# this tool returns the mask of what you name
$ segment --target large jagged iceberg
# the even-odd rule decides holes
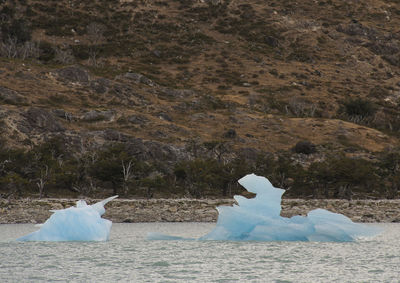
[[[367,237],[374,236],[382,231],[380,229],[367,225],[355,223],[345,216],[322,209],[316,209],[309,212],[307,216],[295,216],[288,218],[280,216],[281,208],[281,198],[285,190],[273,187],[269,180],[264,177],[253,174],[249,174],[239,180],[239,183],[249,191],[256,194],[255,198],[249,199],[242,196],[235,196],[236,204],[232,206],[221,206],[217,208],[219,214],[216,226],[211,232],[204,236],[198,240],[266,241],[333,241],[338,242],[353,241],[361,237]],[[169,240],[178,238],[155,233],[150,233],[147,238],[155,240]]]
[[[108,241],[112,222],[101,217],[105,212],[104,205],[119,196],[113,196],[92,205],[88,205],[84,200],[77,201],[76,205],[77,206],[59,210],[52,210],[53,214],[51,216],[45,223],[38,225],[41,229],[17,239],[17,241]]]

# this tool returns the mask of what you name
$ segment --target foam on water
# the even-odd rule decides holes
[[[248,199],[242,196],[235,196],[236,204],[232,206],[221,206],[217,208],[219,214],[216,226],[211,232],[204,236],[199,238],[199,240],[221,240],[244,241],[327,241],[343,242],[353,241],[363,237],[370,237],[378,234],[382,231],[377,228],[357,223],[352,222],[348,217],[322,209],[316,209],[309,212],[307,216],[295,216],[288,218],[280,216],[281,208],[281,198],[285,190],[273,187],[269,180],[264,177],[253,174],[249,174],[239,180],[239,183],[247,190],[256,194],[256,198]],[[184,239],[182,238],[168,236],[156,233],[149,233],[148,239],[159,240]]]
[[[89,206],[84,200],[77,201],[76,205],[77,206],[59,210],[52,210],[53,213],[49,219],[43,224],[37,225],[41,228],[39,230],[24,236],[17,239],[17,241],[105,241],[109,239],[110,230],[112,225],[112,222],[101,217],[105,212],[104,205],[118,196],[114,196]]]

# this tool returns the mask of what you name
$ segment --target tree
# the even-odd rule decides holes
[[[44,187],[49,180],[50,176],[49,168],[46,164],[45,167],[40,171],[40,175],[38,178],[37,185],[39,189],[39,198],[42,198],[44,191]]]
[[[16,37],[8,37],[7,40],[4,41],[0,43],[0,55],[9,58],[16,58],[18,54],[18,41]]]
[[[380,161],[381,174],[386,181],[386,192],[385,190],[386,197],[392,199],[398,197],[400,190],[400,151],[395,150],[385,154],[382,158],[381,163]]]
[[[89,170],[91,176],[103,182],[109,182],[112,184],[113,194],[116,195],[118,194],[118,187],[122,184],[123,180],[123,171],[121,165],[122,152],[121,152],[120,148],[112,147],[98,153],[98,158],[92,165]]]
[[[325,199],[330,197],[330,192],[329,187],[333,182],[334,178],[332,170],[329,163],[325,161],[321,162],[314,162],[310,165],[308,169],[309,175],[309,182],[312,187],[313,194],[313,198],[317,198],[321,195],[323,195]]]
[[[350,158],[343,155],[343,156],[328,157],[324,163],[316,164],[312,165],[312,168],[316,168],[314,174],[315,177],[320,184],[322,184],[325,190],[325,195],[328,195],[327,189],[328,185],[332,185],[335,189],[333,195],[336,198],[344,198],[351,199],[355,188],[364,193],[370,193],[372,187],[374,187],[378,180],[376,173],[375,175],[376,170],[371,162],[360,158]]]
[[[55,61],[64,64],[69,64],[73,62],[74,61],[74,57],[72,53],[72,50],[68,47],[70,46],[63,46],[61,47],[56,47],[55,50]]]
[[[31,161],[33,157],[32,152],[26,152],[20,149],[8,149],[0,151],[0,189],[5,189],[6,196],[21,196],[23,192],[23,188],[29,186],[30,180],[34,179],[34,172]]]
[[[131,179],[132,179],[133,173],[132,168],[133,170],[133,161],[132,159],[127,162],[123,160],[121,160],[122,165],[123,181],[123,190],[126,195],[128,192],[128,184]]]
[[[223,166],[222,171],[223,171],[222,178],[222,186],[221,188],[223,196],[230,196],[237,191],[240,187],[237,181],[251,171],[249,164],[244,159],[240,157],[236,157],[235,159]]]
[[[201,159],[199,158],[194,160],[184,161],[177,164],[174,171],[178,183],[193,197],[199,198],[203,196],[207,191],[214,187],[212,182],[217,182],[218,177],[215,173],[215,169],[218,165],[217,161],[213,159]]]
[[[1,188],[5,188],[7,189],[6,194],[2,197],[13,197],[11,196],[21,197],[23,193],[23,187],[24,187],[29,183],[27,179],[23,178],[20,174],[13,172],[11,172],[6,175],[1,177],[0,178],[0,186]]]
[[[97,57],[99,53],[99,44],[104,40],[104,36],[103,35],[106,29],[104,25],[99,23],[93,22],[87,26],[87,33],[90,44],[89,51],[89,59],[92,65],[97,66],[98,62],[97,61]]]
[[[41,198],[45,193],[45,187],[52,185],[61,185],[58,182],[60,178],[59,177],[63,175],[64,166],[66,162],[70,157],[65,147],[64,141],[60,138],[56,137],[48,140],[41,144],[36,146],[31,150],[32,158],[30,162],[33,175],[32,181],[34,180],[39,190],[39,197]]]
[[[104,183],[111,183],[114,194],[118,194],[120,186],[123,188],[123,193],[127,194],[132,180],[142,178],[145,171],[150,172],[149,167],[138,161],[131,155],[128,152],[123,145],[112,145],[99,152],[98,151],[96,159],[91,165],[88,171],[91,176]]]
[[[18,44],[23,43],[30,40],[31,38],[31,29],[29,25],[25,20],[21,19],[14,19],[8,24],[3,24],[2,27],[2,32],[3,34],[7,34],[9,38],[15,38]]]
[[[227,161],[224,156],[225,154],[229,153],[229,149],[231,146],[231,144],[227,142],[221,141],[212,141],[208,142],[205,142],[204,145],[206,148],[212,152],[214,158],[215,158],[220,162],[226,163]]]

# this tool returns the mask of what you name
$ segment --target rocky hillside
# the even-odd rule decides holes
[[[128,196],[211,196],[228,195],[238,191],[235,180],[249,171],[268,176],[275,184],[287,189],[290,196],[398,198],[400,185],[399,133],[400,129],[400,2],[392,0],[341,1],[337,0],[317,1],[199,0],[155,1],[151,0],[87,1],[0,0],[0,126],[1,130],[0,191],[3,197],[31,195],[65,196],[109,194],[109,190]]]

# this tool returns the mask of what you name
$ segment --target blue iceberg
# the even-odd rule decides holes
[[[92,205],[88,205],[84,200],[77,201],[76,205],[77,206],[59,210],[52,210],[53,214],[51,216],[45,223],[38,225],[41,229],[17,239],[17,241],[108,241],[112,222],[101,217],[105,212],[104,205],[119,196],[113,196]]]
[[[338,242],[344,242],[353,241],[363,237],[370,237],[378,234],[382,231],[375,227],[352,222],[348,217],[322,209],[316,209],[309,212],[307,216],[294,216],[290,218],[280,216],[281,210],[281,198],[285,190],[273,187],[269,180],[264,177],[253,174],[249,174],[239,180],[239,183],[248,191],[256,194],[255,198],[249,199],[242,196],[235,196],[236,204],[232,206],[221,206],[217,208],[219,214],[216,226],[211,232],[204,236],[199,238],[199,240],[220,240],[243,241],[312,241],[325,242],[329,241]],[[147,238],[155,240],[169,240],[178,238],[155,233],[150,233]]]

